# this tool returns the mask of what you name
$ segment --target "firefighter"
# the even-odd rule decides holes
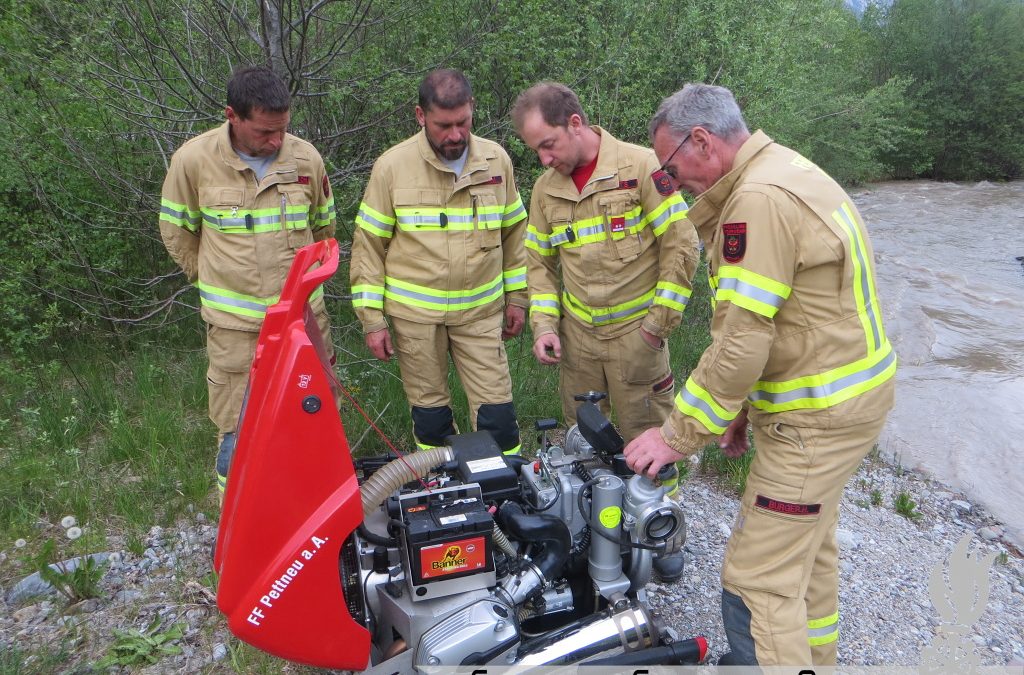
[[[544,81],[520,94],[511,113],[517,132],[548,170],[534,184],[526,240],[531,324],[536,358],[544,365],[559,364],[563,415],[568,426],[575,422],[575,394],[588,391],[608,392],[610,400],[600,402],[606,415],[612,409],[622,435],[627,442],[648,427],[664,422],[671,410],[674,385],[666,339],[680,320],[691,291],[690,281],[697,266],[697,235],[686,217],[687,204],[659,173],[653,151],[620,141],[599,126],[590,126],[576,94],[564,85]]]
[[[884,332],[873,272],[874,258],[865,225],[848,194],[816,165],[758,131],[751,135],[729,89],[690,83],[663,102],[649,125],[654,148],[672,182],[699,197],[689,212],[705,246],[714,304],[711,343],[677,397],[671,418],[660,427],[646,431],[625,448],[628,464],[637,471],[655,472],[661,465],[692,454],[716,437],[729,457],[748,451],[748,419],[756,448],[740,509],[729,540],[722,571],[722,612],[731,650],[719,663],[771,665],[835,665],[839,627],[836,529],[839,502],[846,481],[876,441],[893,400],[896,355]]]
[[[217,478],[222,499],[250,368],[259,331],[268,306],[276,302],[297,249],[333,236],[335,228],[335,206],[323,161],[313,145],[286,132],[289,122],[290,97],[287,85],[270,69],[253,67],[236,70],[227,85],[226,123],[187,141],[173,156],[163,185],[159,225],[167,251],[199,291],[202,315],[207,327],[209,415],[218,429]],[[310,301],[328,354],[333,355],[322,289],[316,291]]]
[[[520,334],[525,323],[526,271],[522,239],[525,226],[525,211],[515,183],[511,161],[499,144],[471,134],[475,101],[468,80],[458,71],[443,69],[430,72],[421,83],[415,115],[422,131],[385,152],[375,163],[356,220],[350,267],[353,303],[372,355],[385,361],[397,354],[403,385],[410,404],[416,443],[422,449],[443,445],[447,436],[456,433],[448,384],[449,353],[467,396],[472,429],[489,431],[504,454],[519,454],[520,443],[504,341]]]
[[[530,320],[535,342],[532,351],[542,365],[559,365],[562,411],[567,426],[575,423],[575,394],[591,391],[607,392],[610,398],[599,402],[606,416],[612,410],[624,439],[628,441],[650,426],[663,423],[671,411],[674,383],[666,338],[678,324],[691,292],[691,281],[698,262],[696,233],[686,217],[687,205],[660,172],[651,150],[620,141],[599,126],[590,126],[576,93],[560,83],[542,82],[521,93],[512,109],[512,118],[518,133],[547,169],[533,188],[526,239]],[[654,567],[663,581],[676,580],[682,573],[682,555],[656,558]]]

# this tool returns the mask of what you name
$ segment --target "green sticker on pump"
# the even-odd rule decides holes
[[[621,520],[622,513],[621,508],[614,506],[610,506],[601,510],[599,514],[599,521],[604,527],[609,529],[617,527]]]

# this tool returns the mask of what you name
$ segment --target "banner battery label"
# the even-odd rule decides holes
[[[419,552],[421,577],[425,579],[442,577],[446,575],[484,568],[487,567],[485,537],[475,537],[423,547]]]

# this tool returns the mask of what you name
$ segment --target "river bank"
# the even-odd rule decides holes
[[[869,458],[849,482],[842,509],[839,534],[841,553],[841,624],[840,663],[855,665],[917,665],[935,638],[941,620],[929,591],[929,576],[936,565],[943,565],[964,535],[970,536],[970,548],[985,560],[990,591],[983,613],[967,628],[967,651],[985,665],[1024,665],[1024,561],[1013,545],[1003,541],[1003,526],[978,505],[925,476]],[[13,584],[0,590],[5,601],[0,611],[0,652],[6,653],[3,672],[87,672],[119,643],[116,631],[150,631],[149,635],[165,635],[180,623],[182,637],[167,641],[181,653],[158,655],[154,664],[124,672],[320,672],[269,657],[241,644],[230,635],[216,606],[209,560],[216,529],[201,512],[171,528],[153,528],[146,537],[143,555],[131,553],[123,540],[108,538],[109,565],[101,585],[103,597],[68,607],[52,593],[34,597],[12,597]],[[707,635],[714,657],[728,650],[719,613],[720,589],[718,577],[724,545],[738,508],[737,497],[717,485],[714,477],[693,473],[683,484],[679,498],[688,518],[687,565],[682,579],[673,584],[650,584],[650,605],[683,636]],[[920,515],[912,520],[894,511],[894,499],[903,492]],[[10,550],[0,553],[0,578],[9,559]]]

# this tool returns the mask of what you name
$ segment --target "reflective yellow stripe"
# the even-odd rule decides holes
[[[808,641],[811,646],[816,646],[830,643],[836,641],[839,635],[839,614],[838,611],[832,615],[820,619],[808,620]]]
[[[832,215],[835,221],[846,233],[849,241],[853,275],[852,285],[857,309],[865,333],[867,350],[869,354],[881,348],[886,339],[880,314],[880,309],[874,284],[874,278],[871,267],[871,262],[862,228],[858,224],[848,203],[844,202]]]
[[[527,267],[524,266],[503,271],[503,285],[505,293],[526,288],[527,284]]]
[[[363,285],[356,285],[352,287],[352,302],[354,307],[365,307],[377,309],[382,309],[385,290],[383,286]]]
[[[839,612],[837,611],[834,613],[826,617],[818,619],[809,620],[807,625],[809,629],[816,629],[834,625],[838,623],[839,617]]]
[[[260,319],[264,318],[268,307],[278,302],[280,296],[276,295],[264,298],[256,297],[217,287],[200,281],[196,284],[199,289],[201,304],[210,308],[242,316]],[[314,300],[323,296],[323,287],[319,285],[310,296],[310,301]]]
[[[661,305],[666,306],[681,312],[684,311],[689,299],[691,295],[691,290],[683,286],[665,281],[658,281],[653,302],[656,305]]]
[[[800,409],[822,409],[834,406],[857,396],[878,386],[892,377],[896,370],[897,356],[887,340],[881,349],[853,363],[823,373],[779,382],[758,381],[747,398],[755,408],[769,412],[779,412]]]
[[[539,231],[533,224],[528,224],[526,234],[524,240],[524,246],[528,249],[534,250],[539,254],[543,256],[553,256],[557,254],[550,241],[550,235]]]
[[[645,226],[650,226],[654,234],[659,237],[666,231],[671,223],[684,220],[688,212],[687,205],[678,192],[667,198],[656,208],[644,217],[640,230]]]
[[[711,433],[718,435],[724,433],[729,423],[738,415],[739,411],[728,411],[717,402],[706,390],[701,387],[690,376],[682,389],[675,399],[675,405],[679,411],[698,420]]]
[[[530,296],[530,313],[533,314],[534,312],[546,314],[556,317],[561,316],[559,299],[557,295],[553,294],[534,294]]]
[[[741,267],[727,265],[720,268],[715,281],[715,297],[718,302],[727,301],[768,318],[773,318],[792,291],[789,286]]]
[[[607,325],[631,320],[646,314],[653,301],[655,292],[653,289],[639,297],[610,307],[589,307],[567,291],[563,291],[562,298],[563,307],[586,323],[596,326]]]
[[[503,277],[500,273],[494,280],[475,288],[466,290],[440,290],[414,284],[391,277],[385,277],[385,297],[390,300],[411,306],[442,311],[453,311],[464,310],[484,305],[499,299],[503,296]]]
[[[505,455],[519,455],[521,450],[521,443],[513,448],[502,452]]]
[[[395,222],[395,218],[386,215],[372,208],[363,201],[359,206],[359,211],[355,220],[356,224],[361,228],[380,237],[387,238],[391,238],[393,234]]]
[[[160,219],[176,226],[185,228],[191,232],[196,232],[200,226],[201,220],[200,211],[195,211],[189,210],[185,204],[176,203],[162,197],[161,202]]]

